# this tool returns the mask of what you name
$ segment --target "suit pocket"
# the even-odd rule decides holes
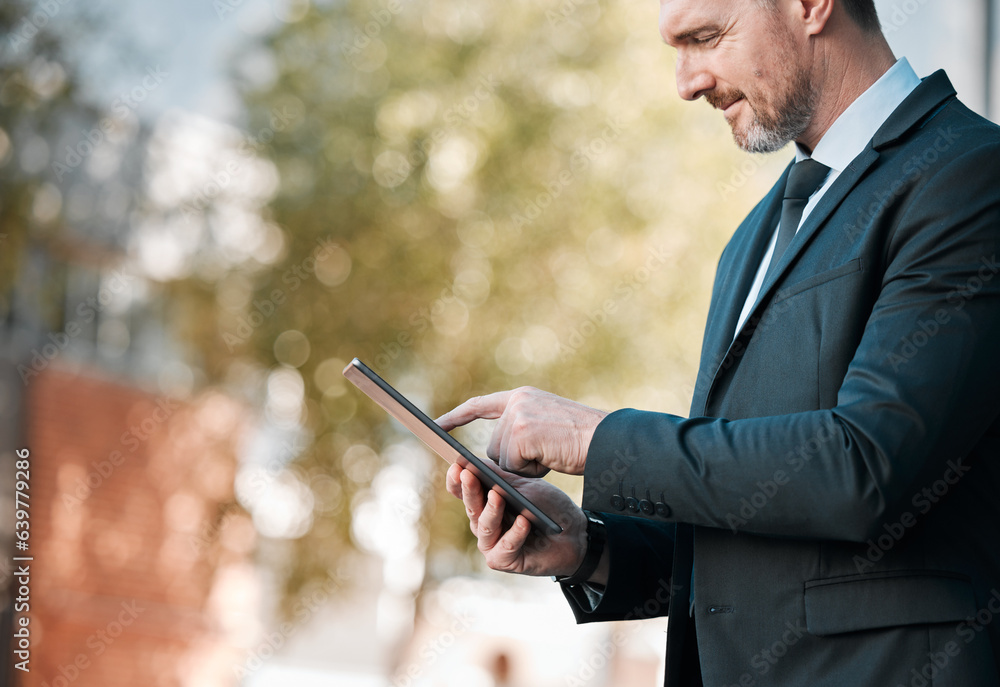
[[[941,572],[913,571],[895,571],[886,573],[848,576],[828,579],[807,581],[804,589],[806,625],[811,634],[821,636],[890,627],[956,622],[976,614],[975,597],[971,582],[967,577]]]
[[[855,258],[837,267],[805,279],[778,290],[772,302],[778,303],[802,292],[844,276],[862,271],[863,265],[861,258]]]

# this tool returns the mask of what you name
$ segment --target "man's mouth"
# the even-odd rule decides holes
[[[726,118],[728,118],[735,114],[735,109],[737,105],[743,101],[743,97],[739,97],[734,100],[730,101],[722,107],[720,108]]]
[[[707,95],[706,98],[710,105],[719,110],[729,119],[735,115],[735,111],[739,103],[745,100],[745,95],[738,91],[732,91],[728,93],[715,92]]]

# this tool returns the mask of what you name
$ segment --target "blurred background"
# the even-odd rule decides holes
[[[0,653],[0,682],[35,687],[146,685],[168,686],[513,687],[657,685],[662,673],[664,621],[576,626],[555,584],[485,570],[458,504],[442,488],[445,466],[342,378],[341,369],[357,355],[434,417],[470,396],[529,383],[607,410],[626,406],[687,414],[717,256],[740,220],[772,184],[791,155],[749,156],[736,150],[723,117],[704,103],[686,104],[675,95],[672,51],[661,43],[653,0],[509,0],[116,0],[4,0],[0,7],[0,466],[0,630],[6,640],[22,615],[30,618],[30,674],[15,670],[12,651]],[[889,0],[877,3],[889,40],[922,77],[944,66],[967,104],[994,120],[1000,112],[998,0]],[[30,556],[30,611],[16,614],[15,555]],[[30,496],[28,549],[15,551],[15,491]],[[460,436],[481,452],[491,428],[481,421]],[[15,473],[15,449],[29,450],[27,491]],[[579,499],[580,480],[551,478]]]

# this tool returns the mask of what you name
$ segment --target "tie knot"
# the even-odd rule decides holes
[[[829,173],[830,168],[810,158],[794,163],[789,173],[786,184],[784,199],[798,199],[803,200],[807,199],[818,189]]]

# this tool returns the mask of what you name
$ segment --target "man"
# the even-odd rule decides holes
[[[508,523],[498,493],[485,494],[472,474],[453,465],[447,476],[449,491],[462,499],[489,566],[510,572],[557,576],[580,622],[668,614],[666,685],[983,687],[1000,685],[1000,277],[1000,132],[962,106],[943,71],[921,81],[890,53],[870,0],[661,0],[660,33],[677,52],[677,90],[688,101],[703,97],[723,112],[740,147],[750,151],[772,151],[795,140],[796,161],[739,227],[719,260],[690,418],[627,409],[608,414],[529,388],[471,399],[438,420],[447,430],[477,418],[500,418],[487,451],[504,469],[524,475],[516,483],[545,509],[562,515],[565,531],[556,537],[536,539],[523,515]],[[584,476],[584,512],[538,476],[550,469]]]

